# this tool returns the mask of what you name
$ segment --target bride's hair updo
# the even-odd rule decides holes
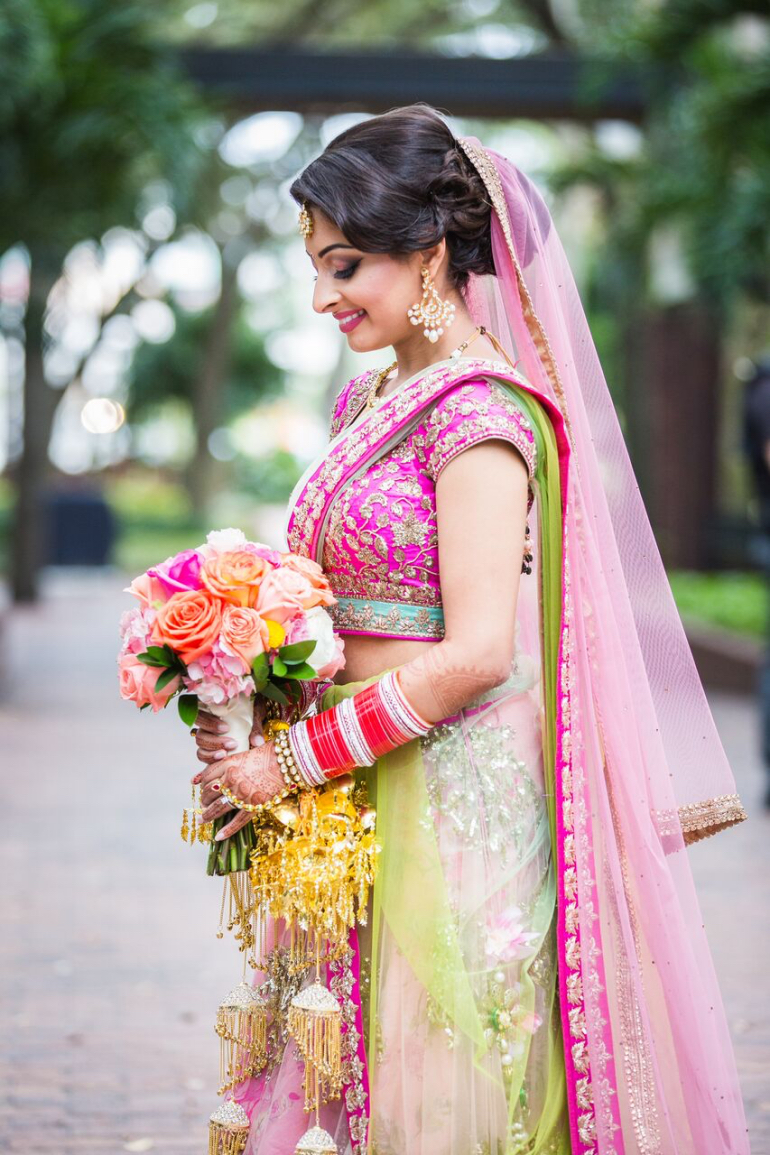
[[[484,184],[437,111],[427,104],[418,103],[392,110],[352,126],[332,140],[321,155],[311,162],[291,185],[290,192],[297,203],[319,208],[355,247],[365,252],[388,253],[395,257],[432,247],[446,236],[449,258],[448,274],[452,285],[462,291],[470,273],[494,274],[491,241],[491,210]]]

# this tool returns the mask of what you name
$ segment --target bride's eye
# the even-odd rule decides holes
[[[349,266],[334,273],[335,278],[340,279],[347,279],[351,277],[360,263],[360,259]]]

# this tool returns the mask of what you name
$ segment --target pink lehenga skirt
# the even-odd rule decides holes
[[[324,976],[343,1009],[343,1096],[321,1108],[321,1124],[335,1139],[340,1155],[539,1155],[568,1155],[570,1149],[563,1052],[556,980],[556,885],[543,772],[543,712],[537,663],[521,653],[505,686],[361,773],[377,811],[377,837],[383,848],[365,925],[351,932],[347,954]],[[285,926],[272,925],[267,970],[254,975],[271,1010],[268,1064],[261,1074],[236,1087],[233,1093],[252,1121],[245,1155],[289,1155],[313,1119],[304,1115],[303,1066],[285,1028],[290,999],[309,979],[289,974]],[[363,688],[361,682],[327,690],[324,708]]]

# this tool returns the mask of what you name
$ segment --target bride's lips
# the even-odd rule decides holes
[[[359,310],[351,313],[341,314],[337,317],[340,329],[343,333],[347,333],[353,330],[366,316],[365,310]]]

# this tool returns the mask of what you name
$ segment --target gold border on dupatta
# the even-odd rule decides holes
[[[554,355],[544,328],[536,312],[515,250],[508,212],[501,180],[494,162],[485,149],[480,149],[467,138],[458,138],[458,143],[482,178],[503,231],[508,249],[515,271],[521,299],[523,315],[539,356],[548,374],[561,410],[570,444],[574,444],[564,388]]]
[[[652,812],[654,822],[662,839],[678,838],[680,833],[686,847],[714,835],[747,819],[748,815],[737,793],[731,793],[683,805],[675,809],[656,810]]]

